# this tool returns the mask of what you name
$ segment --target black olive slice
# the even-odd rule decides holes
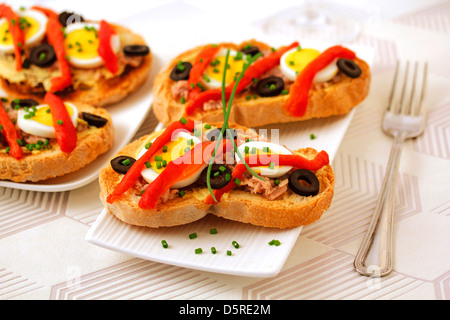
[[[127,156],[118,156],[110,161],[113,170],[120,174],[126,174],[136,160],[134,158]]]
[[[305,196],[313,196],[318,194],[319,190],[319,182],[315,174],[311,171],[304,169],[299,169],[294,171],[293,171],[289,177],[289,180],[288,184],[291,190],[300,195]],[[299,181],[299,179],[309,184],[309,186],[302,185]]]
[[[80,15],[72,12],[63,11],[65,12],[60,13],[58,19],[59,17],[59,22],[61,23],[63,27],[66,27],[71,24],[76,23],[83,22],[85,21],[83,17],[83,16]]]
[[[40,45],[33,48],[30,53],[29,60],[30,58],[30,63],[42,68],[48,67],[52,65],[56,60],[56,57],[55,52],[53,48],[50,44],[46,43]]]
[[[346,75],[351,78],[358,78],[361,74],[362,72],[360,68],[354,61],[348,59],[344,59],[342,58],[337,60],[337,65],[338,69]]]
[[[123,48],[123,50],[124,54],[128,56],[145,56],[149,54],[150,52],[150,50],[148,46],[144,45],[128,45]]]
[[[38,106],[39,104],[36,100],[32,99],[15,99],[11,101],[11,107],[14,109],[18,106],[23,108],[26,107],[30,108],[34,106]]]
[[[81,118],[87,122],[90,126],[93,126],[99,128],[105,126],[108,121],[107,119],[97,115],[85,112],[82,112],[81,114]]]
[[[190,72],[192,68],[192,64],[188,62],[180,62],[176,65],[175,65],[170,74],[170,78],[175,81],[185,80],[189,79]]]
[[[272,76],[259,80],[256,87],[256,89],[257,93],[262,97],[271,97],[279,95],[284,89],[284,82],[282,78],[274,76]]]
[[[207,133],[207,139],[210,141],[216,141],[220,135],[221,131],[221,128],[215,128]],[[223,134],[223,138],[226,139],[228,139],[228,132],[231,131],[231,134],[233,138],[233,140],[237,139],[237,131],[234,129],[227,129]]]
[[[247,46],[240,50],[240,51],[247,55],[253,56],[259,53],[260,53],[260,49],[258,47],[254,46]]]
[[[228,182],[226,178],[228,174],[231,179],[231,175],[232,171],[227,165],[213,164],[211,169],[210,180],[211,188],[214,189],[219,189],[223,187],[228,184]],[[200,181],[205,185],[207,185],[207,179],[208,167],[206,167],[202,172],[200,177]]]

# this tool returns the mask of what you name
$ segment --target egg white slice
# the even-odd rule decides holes
[[[70,50],[66,50],[69,62],[72,66],[85,69],[100,67],[104,64],[102,57],[96,52],[95,56],[91,58],[81,58],[75,55],[70,53]],[[66,37],[69,37],[71,33],[77,30],[89,28],[88,29],[94,28],[98,34],[101,26],[97,23],[89,23],[83,22],[81,23],[75,23],[68,25],[65,31]],[[119,52],[121,46],[120,39],[118,35],[113,35],[111,38],[111,47],[114,52],[117,53]],[[71,43],[70,45],[76,47],[76,43]]]
[[[25,132],[31,135],[35,135],[40,137],[51,138],[56,138],[55,130],[52,124],[48,125],[40,122],[41,118],[39,115],[28,119],[24,117],[30,113],[21,108],[18,112],[17,124],[20,129]],[[68,106],[72,109],[72,113],[71,118],[73,125],[76,127],[77,124],[78,112],[77,108],[71,103],[65,102],[66,107]],[[45,108],[49,108],[47,104],[36,106],[36,114],[39,114],[38,111]],[[45,114],[44,117],[51,117],[51,113]]]
[[[203,82],[208,89],[216,89],[222,87],[223,74],[225,58],[227,54],[228,48],[221,48],[215,56],[212,61],[214,64],[214,60],[218,58],[222,58],[223,63],[216,66],[208,66],[204,74]],[[238,51],[230,49],[228,64],[232,67],[227,70],[227,78],[229,77],[233,78],[236,73],[241,71],[243,62],[246,62],[247,56],[241,52],[239,53]],[[236,60],[234,59],[238,54],[242,56],[240,59]],[[232,82],[230,81],[225,84],[227,85]],[[214,69],[219,72],[213,72]],[[213,78],[216,77],[216,79]]]
[[[205,165],[191,176],[184,179],[176,182],[171,188],[182,188],[194,183],[198,180],[200,176],[202,171],[206,166]],[[187,132],[183,131],[179,131],[172,137],[172,141],[176,141],[180,138],[184,138],[188,140],[193,140],[194,145],[190,146],[193,147],[202,141],[197,137],[192,135]],[[160,174],[152,168],[144,168],[141,173],[142,177],[149,183],[155,180]],[[171,162],[180,156],[177,153],[178,149],[174,149],[170,156]],[[138,158],[140,158],[147,150],[144,145],[139,153]]]
[[[292,81],[295,81],[298,75],[296,70],[290,65],[287,58],[290,54],[295,52],[299,49],[294,48],[284,53],[280,59],[280,69],[285,77]],[[334,60],[334,61],[324,68],[317,73],[313,81],[315,83],[325,82],[331,80],[335,76],[338,71],[337,64],[336,65],[337,59]]]
[[[38,25],[37,31],[27,37],[27,28],[25,24],[23,24],[24,28],[25,43],[25,47],[32,47],[37,45],[41,43],[46,35],[46,31],[48,19],[45,14],[44,14],[39,11],[30,9],[25,11],[20,11],[18,15],[21,18],[31,20]],[[6,34],[0,34],[0,51],[7,53],[14,53],[14,42],[12,41],[8,44],[3,44],[4,41],[2,41],[6,35]],[[0,21],[0,25],[1,27],[4,23],[8,26],[6,28],[9,30],[9,25],[7,19],[3,18]],[[13,37],[8,30],[8,37]]]
[[[263,148],[269,148],[269,153],[266,157],[267,166],[256,167],[252,167],[253,170],[263,176],[274,178],[282,176],[291,170],[293,168],[290,166],[274,166],[274,168],[268,168],[272,158],[273,160],[279,154],[292,154],[292,152],[285,147],[275,143],[260,141],[250,141],[239,146],[238,150],[244,158],[249,155],[256,154],[252,152],[261,152],[265,153]],[[236,161],[240,162],[239,156],[235,154]],[[248,147],[248,153],[245,153],[246,147]],[[262,153],[260,157],[263,157]]]

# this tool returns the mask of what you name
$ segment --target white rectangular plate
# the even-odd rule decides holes
[[[104,209],[86,235],[87,241],[98,246],[140,258],[173,265],[206,271],[227,274],[255,277],[269,277],[274,276],[280,272],[301,231],[301,227],[289,229],[264,228],[232,221],[209,215],[197,222],[177,227],[154,229],[129,225],[122,222]],[[354,110],[344,116],[332,117],[326,119],[305,121],[301,123],[269,126],[262,128],[270,134],[273,129],[280,129],[279,142],[295,149],[308,146],[320,150],[327,150],[331,161],[336,153],[353,115]],[[279,240],[281,245],[275,246],[267,244],[273,239]],[[163,239],[169,244],[169,248],[164,249],[161,243]],[[241,246],[237,249],[232,246],[232,241],[237,241]],[[189,240],[189,234],[196,232],[197,238]],[[218,233],[213,235],[209,234],[211,228],[216,228]],[[211,247],[216,247],[217,254],[211,254]],[[201,248],[203,252],[199,254],[194,253],[196,248]],[[317,137],[313,140],[309,139],[312,132]],[[226,255],[228,250],[232,252],[231,256]]]
[[[111,149],[80,170],[63,176],[35,183],[29,182],[22,183],[0,180],[0,187],[8,187],[18,189],[35,191],[52,192],[66,191],[79,188],[97,179],[100,171],[112,157],[130,141],[142,124],[151,108],[153,97],[151,92],[152,80],[150,76],[142,87],[124,100],[118,103],[105,108],[111,115],[115,132],[113,145]]]

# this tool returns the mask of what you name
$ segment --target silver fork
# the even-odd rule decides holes
[[[362,275],[374,277],[381,277],[391,273],[393,266],[392,260],[393,256],[393,217],[395,201],[395,192],[402,146],[407,139],[414,138],[422,134],[425,124],[425,116],[423,102],[426,89],[427,73],[427,63],[414,62],[413,76],[409,76],[411,67],[409,61],[405,63],[397,62],[396,70],[387,108],[382,123],[382,130],[394,138],[385,175],[375,211],[364,239],[355,257],[354,264],[355,269]],[[368,264],[367,257],[376,260],[376,264]],[[378,258],[376,254],[375,244],[378,244]]]

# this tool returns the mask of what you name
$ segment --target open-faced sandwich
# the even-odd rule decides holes
[[[15,99],[1,98],[0,107],[0,179],[18,182],[35,182],[64,175],[78,170],[85,166],[110,149],[113,143],[114,135],[113,125],[109,113],[102,108],[96,108],[81,102],[74,103],[62,100],[52,93],[47,93],[42,104],[32,99]]]
[[[180,225],[195,221],[210,213],[224,218],[265,227],[286,228],[309,224],[320,218],[325,210],[330,206],[334,191],[334,177],[327,153],[309,148],[293,150],[279,144],[273,143],[253,130],[237,125],[230,125],[225,131],[222,123],[203,123],[182,119],[169,124],[167,128],[142,137],[123,148],[100,173],[101,199],[110,213],[129,224],[156,228]]]
[[[226,101],[230,97],[237,77],[244,63],[251,57],[259,56],[246,71],[242,80],[237,88],[229,121],[250,127],[274,123],[283,123],[345,114],[364,100],[368,93],[371,78],[368,64],[357,57],[353,51],[341,46],[334,46],[320,52],[314,48],[304,48],[297,42],[276,49],[257,40],[251,40],[238,44],[229,43],[213,44],[197,47],[183,53],[173,59],[155,79],[153,109],[157,118],[166,125],[182,117],[208,122],[220,122],[223,118],[221,94],[220,88],[224,81],[226,86]],[[231,54],[227,66],[228,72],[225,78],[223,71],[225,56],[229,49]]]
[[[0,79],[2,87],[10,96],[21,98],[32,98],[40,102],[47,92],[53,92],[65,100],[90,104],[96,107],[109,105],[125,98],[143,84],[149,73],[152,57],[150,50],[141,36],[122,26],[104,21],[89,21],[79,14],[65,11],[58,13],[46,8],[35,6],[29,9],[23,8],[15,12],[8,5],[0,4]]]

